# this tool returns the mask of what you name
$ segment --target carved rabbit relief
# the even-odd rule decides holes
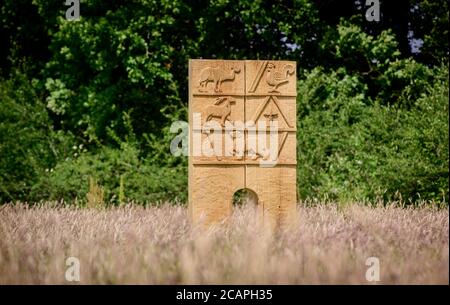
[[[238,189],[249,189],[256,193],[258,200],[257,206],[264,222],[274,226],[288,222],[289,216],[295,211],[296,199],[296,63],[285,61],[265,61],[207,60],[189,60],[189,119],[190,123],[189,186],[189,215],[193,222],[213,223],[224,220],[232,211],[232,196]]]

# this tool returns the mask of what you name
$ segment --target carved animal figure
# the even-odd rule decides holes
[[[267,148],[263,148],[259,151],[257,151],[253,148],[245,149],[242,148],[244,147],[238,147],[236,144],[236,139],[237,137],[241,137],[244,135],[240,134],[236,134],[234,131],[230,136],[232,137],[233,141],[233,146],[230,150],[231,155],[236,157],[238,161],[239,160],[243,160],[244,158],[244,154],[248,154],[246,155],[252,159],[250,160],[256,160],[260,158],[266,161],[270,158],[270,150]],[[218,158],[219,162],[221,158],[220,159]]]
[[[211,150],[215,152],[214,135],[212,138],[211,135],[211,130],[207,129],[203,130],[202,132],[205,134],[208,139]],[[219,161],[223,160],[222,159],[222,157],[219,153],[219,155],[216,155],[216,159]]]
[[[237,142],[237,138],[241,139],[245,136],[244,135],[243,131],[231,130],[227,132],[228,136],[232,139],[232,147],[228,148],[228,152],[231,156],[235,156],[238,160],[243,160],[245,151],[244,150],[245,143],[241,141]]]
[[[270,150],[266,148],[262,148],[261,151],[255,151],[255,149],[254,148],[250,148],[245,151],[249,157],[253,160],[258,160],[256,159],[261,158],[265,161],[269,159],[270,155]]]
[[[208,106],[205,110],[206,118],[206,122],[210,120],[215,117],[216,118],[220,118],[221,125],[225,127],[225,122],[230,115],[231,113],[231,105],[235,104],[236,102],[235,100],[229,97],[217,97],[213,105]],[[223,102],[223,105],[219,105],[222,104]]]
[[[271,93],[278,93],[277,88],[280,86],[289,82],[288,76],[294,74],[294,67],[291,65],[285,65],[282,70],[280,73],[280,71],[276,71],[276,66],[272,63],[268,63],[267,67],[267,71],[266,80],[267,84],[273,87],[271,91],[268,92]]]
[[[206,91],[208,83],[211,82],[214,84],[214,92],[222,92],[221,88],[221,84],[226,81],[233,81],[235,78],[235,74],[240,73],[240,69],[231,66],[229,74],[220,67],[207,67],[200,71],[199,86],[198,84],[199,91]]]

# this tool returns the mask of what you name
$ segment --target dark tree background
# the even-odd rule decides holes
[[[127,200],[152,203],[167,200],[184,202],[186,198],[186,158],[171,156],[168,145],[175,134],[170,132],[170,125],[177,120],[186,120],[187,94],[187,63],[190,58],[256,59],[287,59],[297,61],[299,74],[298,89],[298,194],[300,199],[315,198],[343,201],[354,200],[403,200],[415,202],[421,199],[448,202],[448,1],[411,0],[380,1],[381,22],[370,22],[365,19],[366,5],[364,0],[268,1],[153,1],[149,0],[113,1],[81,0],[81,20],[72,22],[65,20],[66,5],[60,0],[4,0],[0,5],[0,34],[4,45],[0,49],[0,201],[62,199],[83,201],[88,190],[90,177],[96,178],[105,191],[107,200],[115,204]]]

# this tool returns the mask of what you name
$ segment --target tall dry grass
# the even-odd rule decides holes
[[[262,229],[255,220],[255,213],[250,207],[237,208],[228,223],[205,231],[191,227],[188,221],[186,207],[168,206],[143,208],[138,206],[104,209],[80,209],[67,207],[43,205],[34,207],[5,205],[0,207],[0,284],[25,283],[51,284],[58,283],[65,284],[66,258],[72,256],[80,258],[81,284],[102,283],[189,284],[193,283],[294,284],[306,284],[368,283],[365,278],[367,257],[379,257],[381,283],[449,283],[449,209],[381,207],[372,208],[356,204],[343,207],[334,205],[298,206],[298,224],[288,230],[272,233]]]

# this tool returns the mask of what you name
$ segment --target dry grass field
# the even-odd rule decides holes
[[[4,205],[0,207],[0,284],[32,283],[37,284],[72,284],[65,279],[67,257],[77,257],[80,262],[80,280],[79,284],[115,284],[128,283],[151,284],[270,284],[373,284],[366,280],[366,259],[372,256],[380,259],[380,284],[435,284],[449,284],[449,208],[437,209],[424,206],[419,208],[377,207],[373,208],[356,204],[343,206],[321,204],[312,206],[303,204],[298,207],[298,224],[284,231],[270,232],[257,225],[252,207],[237,208],[228,223],[206,230],[191,227],[187,219],[186,207],[165,205],[145,208],[131,205],[119,208],[93,209],[43,205],[35,207]]]

